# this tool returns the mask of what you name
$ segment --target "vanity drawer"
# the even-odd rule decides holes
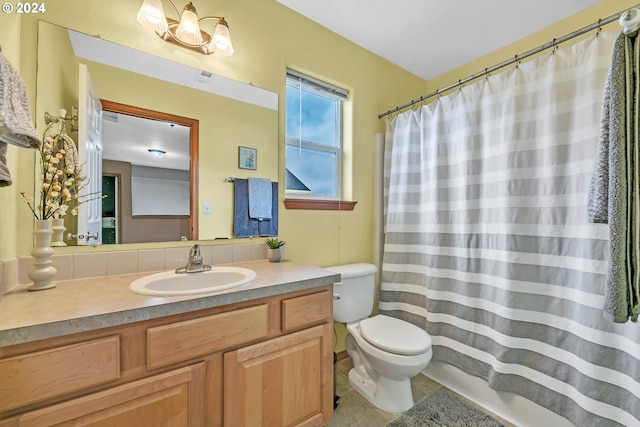
[[[259,339],[266,338],[268,334],[268,304],[264,304],[256,306],[237,310],[151,328],[147,329],[147,366],[149,370],[181,362],[236,346]]]
[[[12,409],[97,385],[103,383],[116,380],[120,377],[120,348],[118,335],[107,337],[37,352],[21,355],[0,360],[0,412]]]
[[[282,300],[282,327],[283,331],[288,331],[323,321],[332,318],[332,303],[331,296],[329,291],[323,291],[318,293]]]

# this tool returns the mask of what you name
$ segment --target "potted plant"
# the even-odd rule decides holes
[[[279,262],[284,259],[284,249],[285,241],[280,240],[277,238],[270,238],[265,240],[268,247],[267,252],[267,257],[270,262]]]

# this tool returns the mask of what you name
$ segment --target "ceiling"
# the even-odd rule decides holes
[[[128,162],[134,165],[168,169],[189,170],[190,166],[190,128],[184,126],[171,123],[126,115],[107,111],[103,111],[102,134],[103,142],[103,159],[117,161]],[[167,153],[161,159],[150,154],[149,149],[159,149]]]
[[[409,0],[324,0],[320,1],[298,0],[276,0],[282,4],[370,51],[425,80],[434,78],[599,3],[601,0]]]

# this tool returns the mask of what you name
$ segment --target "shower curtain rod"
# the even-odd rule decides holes
[[[440,95],[444,92],[461,86],[471,81],[481,77],[486,76],[493,72],[534,55],[550,48],[555,48],[559,44],[586,33],[593,30],[598,29],[605,25],[618,20],[620,16],[630,8],[628,8],[592,24],[549,42],[515,57],[498,64],[460,80],[443,88],[422,96],[417,99],[387,111],[378,115],[379,119],[414,105],[434,96]],[[640,7],[639,4],[633,7]]]

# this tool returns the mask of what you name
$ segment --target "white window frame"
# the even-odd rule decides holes
[[[334,195],[326,195],[302,193],[294,190],[292,191],[285,188],[285,196],[290,197],[321,200],[340,200],[342,192],[342,160],[343,141],[342,137],[343,117],[343,107],[342,102],[348,98],[348,92],[343,89],[293,70],[287,68],[286,83],[286,87],[295,86],[303,90],[309,91],[332,100],[336,101],[335,133],[334,138],[337,146],[331,146],[317,143],[299,138],[293,138],[286,135],[286,123],[285,126],[285,169],[286,167],[286,148],[291,147],[314,150],[329,153],[335,153],[335,182]]]

